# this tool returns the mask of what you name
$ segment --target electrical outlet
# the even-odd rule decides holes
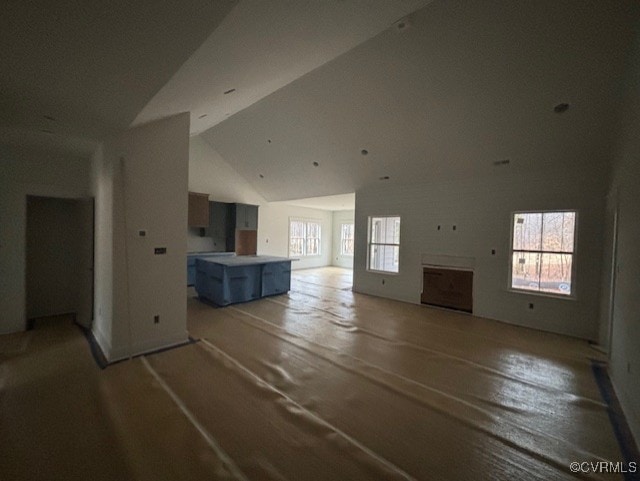
[[[154,315],[154,324],[158,324],[160,321],[160,316],[158,315]]]

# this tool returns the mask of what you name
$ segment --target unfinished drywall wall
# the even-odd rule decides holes
[[[354,262],[354,287],[356,291],[419,304],[422,284],[422,263],[432,263],[441,256],[452,256],[443,264],[452,263],[474,268],[474,311],[475,315],[539,329],[590,339],[597,338],[600,279],[602,224],[605,184],[603,176],[596,173],[580,172],[565,174],[550,172],[546,175],[519,175],[514,165],[512,173],[457,182],[396,186],[382,186],[356,192],[356,250]],[[560,299],[508,290],[511,217],[514,211],[560,210],[575,209],[579,212],[576,254],[575,299]],[[401,218],[399,274],[384,274],[368,272],[366,266],[368,216],[398,214]]]
[[[351,210],[347,211],[333,211],[333,226],[332,255],[331,264],[335,266],[353,269],[353,255],[343,255],[341,251],[341,232],[342,224],[353,224],[354,222],[355,210]]]
[[[634,51],[630,59],[625,84],[625,102],[619,139],[614,155],[614,167],[610,191],[610,196],[615,202],[618,211],[616,260],[614,274],[615,288],[613,300],[613,316],[610,371],[615,388],[637,442],[640,442],[640,228],[640,138],[638,134],[640,130],[640,36],[636,36]],[[640,10],[640,6],[636,6],[636,11]]]
[[[61,153],[2,146],[0,150],[0,273],[0,313],[0,334],[24,330],[26,326],[25,308],[26,294],[25,284],[26,214],[26,195],[45,196],[63,198],[79,198],[89,195],[89,164],[88,160]]]

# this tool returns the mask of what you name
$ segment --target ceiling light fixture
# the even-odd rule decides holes
[[[224,96],[225,95],[235,92],[236,90],[237,89],[234,88],[230,89],[224,92]]]
[[[565,103],[560,103],[555,106],[553,110],[554,110],[555,113],[560,114],[565,112],[569,109],[570,105],[571,104]]]
[[[263,174],[259,174],[259,176],[262,180],[264,177],[264,175]]]
[[[319,163],[315,161],[314,160],[313,165],[314,167],[318,167],[319,165]]]
[[[380,177],[379,180],[388,180],[391,178],[388,176],[382,176],[384,177]]]
[[[363,149],[362,148],[361,153],[364,156],[368,155],[369,152],[367,151],[369,150]]]
[[[269,144],[273,142],[272,141],[271,139],[267,139],[267,141]]]

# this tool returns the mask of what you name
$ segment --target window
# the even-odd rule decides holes
[[[395,273],[399,272],[400,223],[400,217],[396,216],[389,216],[385,217],[369,217],[368,269],[372,271],[390,272]]]
[[[340,251],[343,256],[354,256],[354,226],[353,222],[348,224],[341,224],[341,246]]]
[[[549,293],[568,296],[572,294],[573,261],[575,242],[576,211],[554,211],[552,212],[522,212],[513,214],[513,223],[511,282],[511,289]]]
[[[320,221],[294,219],[290,219],[289,240],[290,238],[289,253],[290,256],[320,256],[321,225]]]

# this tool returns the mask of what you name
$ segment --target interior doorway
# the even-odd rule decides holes
[[[31,325],[35,319],[73,313],[77,323],[89,328],[93,319],[94,279],[93,273],[94,251],[94,204],[92,198],[82,199],[71,199],[33,196],[27,196],[26,261],[26,318]]]

